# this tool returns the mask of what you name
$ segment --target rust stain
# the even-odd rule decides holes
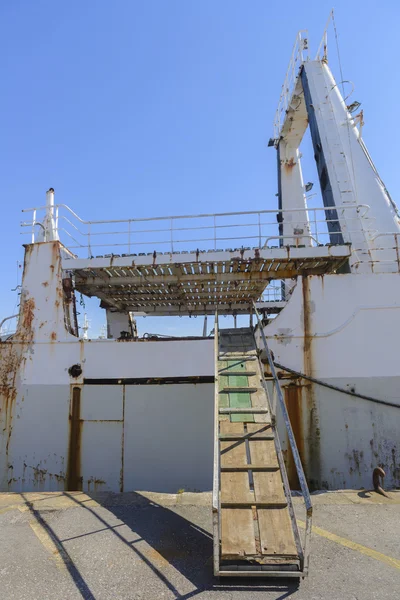
[[[27,330],[28,332],[31,331],[33,321],[34,317],[35,302],[33,298],[26,298],[22,305],[22,328]]]
[[[54,274],[55,266],[59,261],[59,242],[54,241],[52,244],[52,253],[50,269]]]
[[[296,164],[293,157],[289,160],[286,160],[284,163],[284,168],[287,173],[289,173],[292,171]]]
[[[42,286],[44,287],[48,287],[49,283],[46,281],[44,282],[42,282]]]
[[[288,384],[290,385],[284,386],[285,402],[292,427],[296,443],[302,464],[304,465],[305,460],[305,447],[302,404],[302,390],[301,386],[294,384]],[[300,486],[291,448],[288,445],[288,450],[286,456],[286,465],[290,488],[296,490],[300,489]]]
[[[55,341],[57,339],[57,335],[56,332],[52,331],[50,337],[51,341]]]
[[[81,388],[75,386],[71,386],[72,393],[71,404],[69,443],[68,462],[66,484],[66,491],[82,491],[81,460],[81,446],[82,424],[80,417],[81,405]]]
[[[312,490],[320,487],[321,448],[320,439],[319,418],[317,404],[315,397],[314,386],[311,382],[303,386],[305,399],[305,409],[308,422],[307,433],[307,459],[304,464],[309,486]],[[311,315],[310,282],[311,277],[303,276],[302,282],[303,302],[303,316],[304,344],[303,348],[304,370],[305,374],[312,377],[314,369],[313,362],[312,336]]]
[[[96,492],[100,490],[97,488],[101,488],[104,484],[105,486],[107,482],[99,478],[94,478],[92,475],[87,481],[87,486],[88,492],[92,492],[90,491]],[[93,485],[93,489],[91,489],[92,484]]]
[[[24,295],[21,301],[20,314],[16,333],[8,340],[4,342],[0,342],[0,426],[6,439],[5,454],[6,466],[9,466],[8,458],[13,426],[13,419],[15,406],[17,399],[17,380],[22,376],[21,372],[26,362],[28,356],[27,352],[33,340],[33,333],[32,326],[34,318],[35,303],[33,298],[30,298]],[[27,260],[31,253],[27,246],[25,257],[24,269],[26,269]]]

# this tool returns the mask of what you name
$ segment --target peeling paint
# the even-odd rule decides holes
[[[277,338],[278,343],[280,343],[286,346],[292,342],[293,336],[293,330],[290,328],[280,328],[277,330],[277,334],[281,337]]]

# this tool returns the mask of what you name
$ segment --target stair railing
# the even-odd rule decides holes
[[[310,547],[312,524],[312,503],[306,479],[297,446],[287,410],[279,380],[276,373],[273,359],[265,336],[261,319],[255,303],[253,303],[254,310],[257,320],[260,333],[262,339],[268,362],[275,387],[276,397],[280,407],[287,433],[289,442],[291,449],[298,478],[306,509],[306,523],[305,538],[303,552],[303,568],[302,570],[305,575],[308,573],[309,563]]]
[[[215,388],[214,423],[214,472],[213,485],[212,508],[213,530],[213,546],[214,573],[217,577],[219,573],[219,555],[220,533],[220,522],[219,518],[220,508],[220,482],[219,475],[220,467],[219,438],[219,376],[218,372],[219,340],[218,317],[217,311],[215,314],[214,337],[214,359],[215,379],[214,390]]]

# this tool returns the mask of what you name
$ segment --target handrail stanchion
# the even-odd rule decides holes
[[[59,215],[59,207],[60,206],[56,205],[55,209],[55,231],[57,239],[59,239],[58,229]]]
[[[88,228],[88,258],[91,258],[92,254],[91,247],[91,224],[89,221]]]
[[[33,212],[32,221],[32,236],[31,241],[32,239],[32,244],[35,243],[35,233],[36,215],[37,213],[36,208]]]
[[[261,336],[274,383],[276,387],[276,394],[286,429],[301,489],[306,509],[306,532],[304,546],[304,556],[303,573],[307,573],[309,564],[310,544],[312,521],[312,505],[307,483],[290,421],[279,380],[276,373],[274,363],[267,342],[260,317],[255,302],[254,305],[254,312],[256,316]]]

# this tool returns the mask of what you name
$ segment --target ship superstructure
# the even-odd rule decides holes
[[[328,65],[326,34],[315,59],[309,59],[307,32],[298,33],[279,103],[270,145],[276,149],[278,162],[278,208],[239,212],[103,221],[84,220],[67,206],[56,203],[53,188],[47,192],[46,205],[24,211],[31,241],[26,246],[17,332],[0,344],[1,425],[0,430],[0,488],[4,491],[108,490],[115,491],[144,490],[169,492],[213,489],[214,569],[217,575],[297,576],[307,574],[312,508],[308,488],[370,487],[373,468],[384,467],[387,486],[400,486],[398,434],[400,423],[400,392],[396,347],[400,290],[399,218],[397,208],[381,180],[362,139],[363,115],[346,103]],[[149,315],[215,315],[214,337],[139,338],[134,313]],[[107,339],[89,339],[86,315],[83,336],[79,336],[76,293],[98,298],[107,318]],[[323,201],[320,208],[308,208],[299,147],[308,126],[310,130]],[[302,546],[291,502],[291,489],[302,490],[306,508],[306,546]],[[222,315],[249,315],[249,327],[223,330],[218,318]]]

